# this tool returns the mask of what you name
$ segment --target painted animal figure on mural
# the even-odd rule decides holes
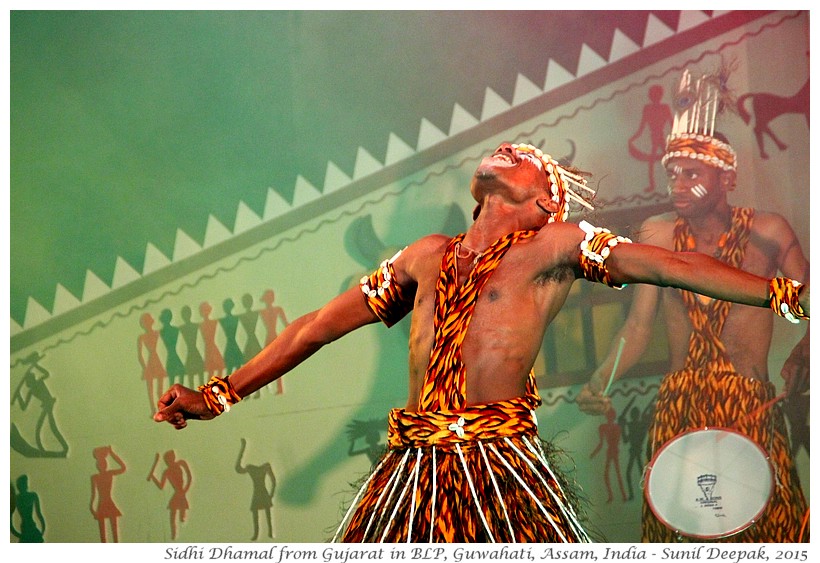
[[[737,111],[747,125],[754,118],[753,129],[758,145],[761,158],[768,160],[769,156],[765,149],[765,136],[769,137],[781,151],[786,150],[788,146],[778,138],[770,127],[771,122],[781,116],[789,114],[800,114],[805,117],[806,125],[810,126],[810,95],[809,78],[804,84],[793,96],[783,96],[765,92],[747,93],[740,96],[737,101]]]

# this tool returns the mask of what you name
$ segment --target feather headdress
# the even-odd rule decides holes
[[[729,144],[715,138],[715,124],[718,116],[726,109],[735,107],[728,85],[728,77],[734,65],[722,64],[718,71],[695,78],[688,69],[683,72],[673,99],[675,114],[671,133],[667,138],[667,147],[662,160],[664,167],[669,159],[677,157],[686,157],[699,160],[723,170],[735,170],[737,165],[736,153]]]

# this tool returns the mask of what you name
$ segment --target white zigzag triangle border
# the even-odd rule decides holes
[[[202,245],[178,228],[172,258],[168,258],[150,242],[146,248],[144,268],[141,274],[123,259],[118,256],[112,283],[110,287],[91,271],[87,271],[82,299],[78,299],[60,284],[56,287],[53,311],[50,312],[32,297],[28,298],[23,326],[11,319],[11,336],[18,334],[102,296],[116,289],[208,248],[363,178],[410,157],[476,125],[560,86],[674,35],[692,28],[726,13],[716,10],[710,17],[701,11],[681,11],[677,30],[671,28],[652,14],[648,15],[646,30],[642,46],[637,44],[615,27],[609,61],[605,60],[586,44],[582,44],[577,73],[573,74],[551,59],[548,60],[544,87],[540,88],[525,76],[518,74],[511,103],[505,100],[491,88],[487,86],[480,119],[473,116],[457,103],[454,106],[448,134],[442,131],[426,118],[421,118],[416,149],[393,133],[389,135],[384,164],[362,147],[358,148],[352,179],[334,163],[328,162],[323,191],[318,189],[299,174],[296,179],[293,200],[289,203],[273,189],[269,188],[262,218],[254,212],[243,202],[239,201],[233,232],[210,214]]]

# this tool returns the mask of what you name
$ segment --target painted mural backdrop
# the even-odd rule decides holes
[[[557,29],[574,37],[562,47],[546,43],[536,55],[523,47],[490,62],[475,74],[456,56],[445,66],[454,83],[468,73],[463,92],[430,80],[402,91],[379,91],[378,119],[360,126],[385,129],[382,151],[367,151],[362,132],[346,144],[356,156],[340,167],[314,138],[323,128],[295,132],[277,111],[234,105],[246,88],[311,92],[303,69],[273,73],[256,59],[205,76],[212,39],[199,16],[140,12],[129,14],[13,14],[12,21],[12,255],[12,323],[10,370],[11,542],[322,542],[331,537],[357,482],[384,444],[386,410],[406,402],[407,319],[390,329],[373,325],[348,336],[211,423],[193,423],[182,433],[152,422],[157,397],[174,382],[195,386],[211,375],[231,373],[299,316],[317,308],[413,239],[430,232],[460,233],[472,218],[468,181],[481,157],[503,140],[530,142],[593,173],[598,192],[593,220],[632,234],[644,217],[668,208],[659,150],[670,124],[669,90],[685,67],[709,71],[728,59],[737,63],[732,79],[738,103],[720,125],[739,152],[740,172],[733,202],[784,214],[809,254],[808,12],[676,12],[594,13],[608,32],[587,35],[577,12],[530,13],[520,41],[536,43]],[[615,410],[608,418],[583,416],[573,402],[579,387],[605,353],[624,316],[630,294],[579,282],[547,335],[535,368],[544,403],[538,414],[542,435],[564,449],[574,461],[573,475],[589,500],[590,526],[609,542],[637,541],[647,422],[665,357],[661,334],[640,371],[612,387]],[[354,17],[284,13],[207,15],[221,34],[217,47],[289,52],[289,63],[311,65],[317,74],[338,55],[323,37]],[[83,168],[52,158],[37,162],[42,122],[24,128],[31,109],[19,96],[34,89],[49,109],[70,98],[65,114],[76,121],[74,151]],[[64,265],[28,266],[46,256],[42,241],[59,238],[47,220],[71,200],[71,221],[99,229],[100,245],[86,244]],[[45,80],[48,55],[108,18],[126,22],[94,64],[80,57]],[[134,160],[119,162],[143,181],[153,173],[163,176],[151,192],[132,187],[120,207],[102,209],[106,181],[123,182],[109,173],[123,142]],[[788,404],[792,441],[807,496],[809,491],[809,396]],[[147,98],[186,76],[185,97],[152,113],[136,107],[117,79],[119,65],[133,72],[134,88]],[[173,151],[182,118],[190,135],[236,118],[247,130],[224,131],[218,151],[187,136],[185,146]],[[410,38],[396,44],[376,33],[375,46],[385,46],[384,65],[408,56],[406,73],[424,75],[424,52],[414,61]],[[778,323],[770,371],[778,384],[780,366],[805,327]],[[293,161],[291,189],[269,186],[273,173],[251,157],[261,142],[272,162]],[[496,24],[492,42],[505,40],[523,15],[502,12],[469,17]],[[142,37],[176,39],[149,45],[150,77],[135,71],[134,46]],[[448,97],[446,114],[424,115],[421,92]],[[315,107],[325,126],[353,127],[343,106],[330,119],[321,103]],[[366,14],[363,21],[386,33],[398,25],[386,15]],[[108,276],[93,272],[109,244],[116,255]],[[212,181],[221,187],[219,206],[201,186]],[[108,238],[111,217],[126,227],[121,238]],[[147,155],[168,160],[166,167],[144,169]],[[490,84],[500,74],[514,85],[501,93]],[[467,94],[474,79],[482,83],[480,104]],[[215,209],[234,200],[233,222]],[[200,169],[185,160],[193,154],[214,165]],[[201,227],[192,235],[187,216],[196,213]],[[145,130],[125,131],[140,119],[152,124]],[[91,32],[79,50],[104,40]],[[406,134],[408,115],[416,123],[412,141]],[[45,181],[71,169],[63,184]],[[228,168],[220,150],[238,159]],[[83,81],[93,85],[96,95],[76,86]],[[312,93],[302,106],[325,98]],[[133,244],[145,250],[137,260]]]

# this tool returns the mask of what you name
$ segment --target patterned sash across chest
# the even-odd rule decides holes
[[[480,292],[508,249],[518,241],[534,236],[537,231],[517,231],[503,237],[491,245],[480,257],[463,285],[458,285],[456,249],[465,234],[458,235],[450,241],[444,254],[436,291],[435,318],[435,339],[419,400],[419,410],[457,410],[466,407],[466,370],[462,360],[461,347]],[[534,392],[534,379],[531,373],[526,391]]]
[[[693,329],[690,339],[685,369],[695,369],[709,363],[715,363],[724,371],[735,371],[720,337],[731,306],[731,302],[714,299],[705,304],[699,300],[698,295],[689,291],[681,290],[682,297],[687,309]],[[724,246],[720,249],[719,260],[737,269],[742,265],[755,211],[750,208],[733,207],[731,225],[726,238]],[[689,251],[693,250],[692,237],[688,223],[680,217],[675,221],[674,238],[675,251]]]

